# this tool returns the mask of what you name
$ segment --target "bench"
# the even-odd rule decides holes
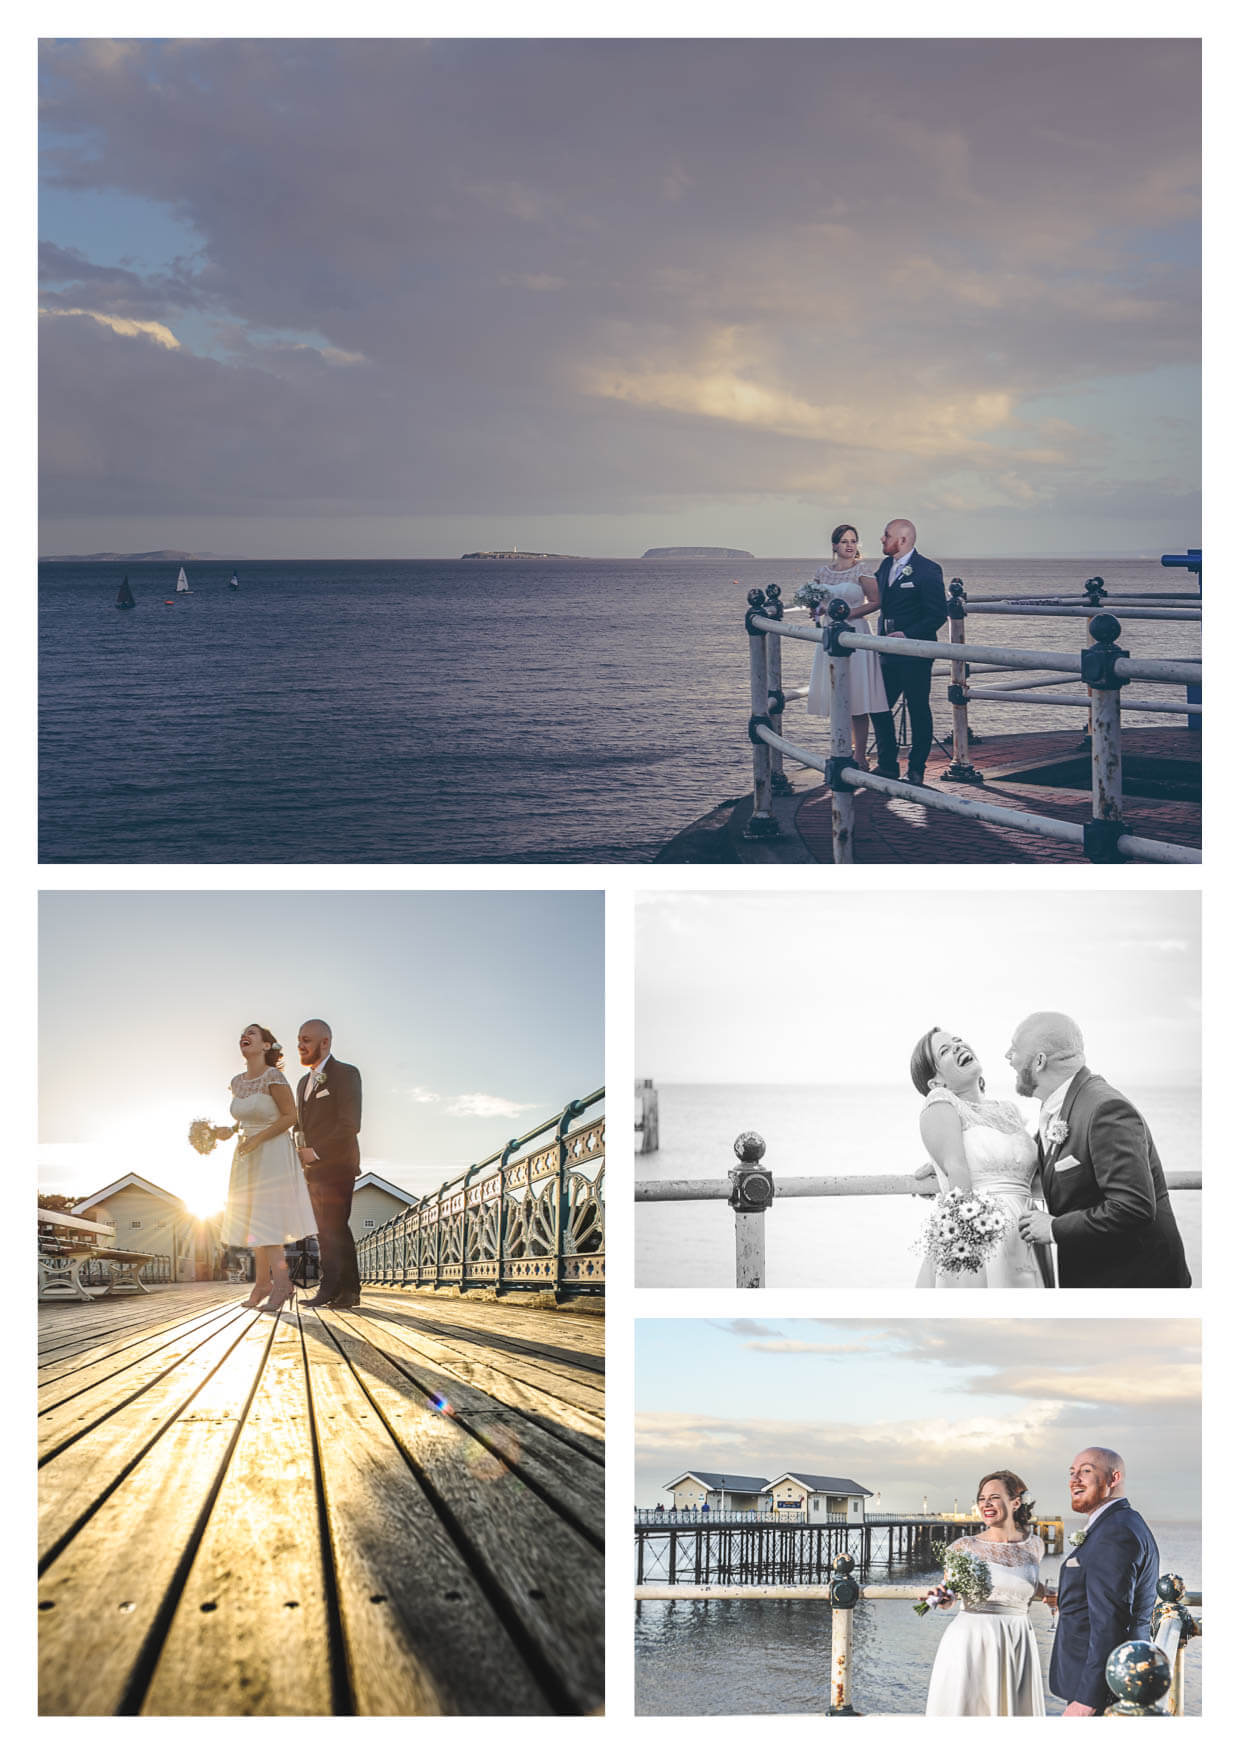
[[[101,1297],[121,1292],[149,1293],[150,1288],[141,1281],[141,1272],[157,1258],[150,1253],[119,1249],[114,1246],[115,1229],[70,1214],[38,1208],[38,1301],[71,1301],[91,1302]],[[118,1269],[110,1275],[108,1283],[97,1291],[81,1283],[82,1265],[95,1260],[111,1264]]]

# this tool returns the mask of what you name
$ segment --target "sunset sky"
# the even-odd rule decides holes
[[[199,1115],[227,1124],[230,1076],[243,1068],[236,1039],[251,1021],[272,1029],[284,1045],[289,1082],[300,1076],[294,1037],[305,1017],[323,1015],[335,1031],[334,1051],[363,1074],[362,1165],[414,1193],[425,1193],[603,1083],[603,897],[595,892],[148,892],[44,893],[40,905],[40,1191],[88,1195],[130,1169],[185,1198],[196,1211],[218,1210],[226,1192],[231,1146],[199,1158],[186,1142],[187,1125]]]
[[[1152,554],[1199,538],[1198,172],[1199,48],[1192,40],[224,40],[56,41],[42,52],[41,401],[42,553],[175,547],[240,556],[447,555],[494,546],[625,556],[657,544],[728,544],[764,555],[815,554],[843,516],[874,533],[890,515],[914,516],[930,551],[1000,556]]]
[[[1100,1443],[1125,1455],[1131,1502],[1150,1515],[1190,1520],[1200,1513],[1200,1327],[1195,1321],[1019,1320],[640,1320],[637,1324],[636,1503],[650,1506],[667,1497],[665,1485],[686,1468],[754,1474],[792,1469],[849,1477],[881,1496],[883,1511],[919,1510],[926,1494],[931,1509],[968,1508],[984,1468],[1009,1466],[1021,1475],[1044,1513],[1067,1511],[1066,1472],[1075,1453]]]

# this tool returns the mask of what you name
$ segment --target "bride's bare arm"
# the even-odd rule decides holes
[[[280,1112],[277,1120],[254,1134],[246,1136],[242,1150],[247,1154],[261,1144],[290,1130],[296,1124],[296,1109],[292,1090],[287,1083],[273,1083],[268,1090]]]
[[[849,619],[864,619],[880,607],[876,578],[862,576],[859,581],[864,592],[864,600],[850,609]]]
[[[921,1112],[920,1125],[921,1136],[934,1161],[948,1178],[949,1186],[971,1192],[972,1184],[963,1145],[963,1130],[958,1114],[946,1101],[939,1101],[930,1104]]]

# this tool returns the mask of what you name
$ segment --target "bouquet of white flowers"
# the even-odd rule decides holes
[[[793,599],[794,604],[815,611],[830,594],[828,587],[814,581],[799,586]]]
[[[191,1122],[188,1133],[188,1141],[197,1152],[204,1155],[208,1154],[215,1149],[217,1142],[215,1124],[204,1118],[197,1118]]]
[[[919,1253],[931,1260],[936,1270],[947,1275],[978,1271],[996,1251],[1009,1226],[1009,1218],[992,1195],[983,1191],[968,1191],[952,1188],[936,1197],[916,1247]]]
[[[944,1584],[928,1591],[924,1600],[914,1604],[914,1611],[921,1617],[933,1607],[943,1605],[956,1597],[967,1605],[974,1606],[988,1599],[993,1585],[989,1565],[965,1551],[950,1549],[946,1543],[934,1542],[932,1550],[944,1569]]]

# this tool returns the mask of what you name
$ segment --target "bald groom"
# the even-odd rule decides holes
[[[916,528],[910,520],[897,518],[888,522],[881,541],[884,557],[875,574],[879,595],[878,633],[889,637],[933,641],[948,617],[942,568],[916,551]],[[899,779],[897,744],[892,716],[901,694],[907,703],[910,739],[906,778],[910,784],[921,785],[934,738],[930,697],[933,663],[928,658],[882,655],[880,664],[889,710],[871,714],[877,748],[877,774],[890,778]]]

